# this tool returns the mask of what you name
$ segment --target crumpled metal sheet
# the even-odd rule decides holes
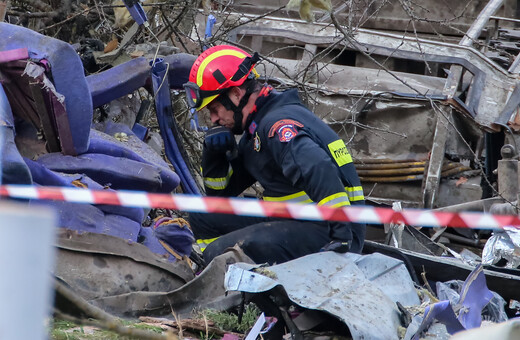
[[[238,293],[225,294],[224,277],[227,265],[239,262],[253,263],[252,261],[239,247],[235,246],[215,258],[200,274],[190,281],[174,290],[168,291],[136,291],[90,300],[91,304],[117,316],[131,317],[146,316],[159,316],[170,315],[173,311],[178,318],[189,317],[194,310],[210,309],[227,310],[240,304],[242,296]]]
[[[83,298],[87,300],[97,299],[136,291],[161,292],[174,290],[193,280],[194,275],[190,267],[184,262],[171,263],[165,258],[153,253],[145,246],[116,237],[94,233],[84,233],[80,234],[72,230],[58,229],[57,247],[58,253],[54,275],[64,282]]]
[[[241,264],[231,265],[226,273],[225,288],[229,290],[257,293],[268,291],[279,285],[283,286],[289,298],[295,303],[305,308],[325,311],[337,317],[348,326],[354,339],[398,339],[399,317],[395,301],[399,301],[404,304],[419,304],[410,276],[401,261],[377,253],[363,256],[356,254],[339,254],[331,252],[323,252],[310,255],[278,265],[261,269],[264,275],[249,271],[256,266]]]
[[[517,268],[520,264],[520,230],[513,227],[506,227],[501,230],[494,231],[493,235],[487,241],[483,250],[482,257],[482,264],[487,265],[495,264],[502,259],[507,260],[506,268]]]

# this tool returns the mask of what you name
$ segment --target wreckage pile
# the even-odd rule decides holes
[[[204,1],[200,10],[193,1],[163,3],[126,1],[109,5],[87,0],[73,2],[0,0],[0,64],[0,112],[2,119],[2,184],[80,188],[108,191],[137,190],[153,193],[179,193],[202,194],[198,171],[200,140],[205,124],[185,108],[180,92],[196,55],[206,46],[224,41],[262,54],[261,77],[279,88],[298,86],[308,105],[347,142],[362,179],[367,201],[374,206],[391,206],[395,210],[419,207],[451,212],[470,211],[517,214],[519,193],[517,143],[519,92],[516,85],[519,68],[517,19],[494,16],[517,8],[514,1],[492,1],[471,7],[465,1],[440,14],[434,1],[415,11],[404,1],[393,7],[382,1],[337,4],[324,1],[292,1],[288,9],[278,7],[278,1],[265,1],[264,7],[237,1],[231,6]],[[193,239],[188,227],[178,235],[175,244],[165,244],[160,232],[162,223],[184,216],[184,212],[111,205],[44,201],[59,213],[58,254],[54,272],[57,314],[89,317],[111,323],[116,315],[156,323],[180,333],[184,318],[193,317],[195,310],[212,309],[242,313],[245,302],[254,304],[263,312],[248,333],[248,340],[260,334],[270,339],[346,336],[356,339],[385,339],[448,338],[467,339],[492,333],[514,339],[517,323],[512,319],[520,309],[518,293],[520,234],[514,226],[490,232],[484,225],[477,229],[429,228],[399,224],[370,226],[364,255],[321,253],[269,267],[253,263],[236,247],[203,268],[188,259]],[[221,331],[219,337],[234,339],[245,335]],[[408,33],[402,33],[403,22],[413,23]],[[32,200],[26,203],[30,208],[43,202]],[[261,188],[250,195],[261,197]]]

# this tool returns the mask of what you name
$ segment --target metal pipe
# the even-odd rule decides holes
[[[416,167],[424,167],[426,162],[422,161],[423,162],[411,162],[401,163],[389,164],[391,163],[385,164],[371,164],[355,163],[355,165],[356,169],[361,170],[369,170],[390,169],[399,169],[405,167],[415,168]]]
[[[502,6],[504,0],[490,0],[484,8],[468,30],[465,35],[460,41],[459,45],[464,46],[471,46],[473,42],[479,37],[483,29],[487,24],[492,15]]]
[[[400,164],[384,164],[378,165],[372,164],[367,167],[369,168],[360,168],[356,166],[357,168],[358,175],[367,177],[374,176],[382,176],[405,175],[421,174],[424,173],[425,167],[423,162],[421,167],[414,167],[416,166],[408,167],[406,166],[398,167],[398,165],[406,165],[411,163],[402,163]],[[442,165],[442,171],[441,175],[444,176],[452,175],[453,174],[464,171],[471,170],[471,168],[464,166],[461,163],[447,162]]]
[[[444,177],[455,175],[455,174],[469,170],[472,170],[468,167],[462,166],[458,166],[460,167],[457,167],[445,170],[443,169],[441,173],[441,176]]]
[[[360,180],[363,182],[370,183],[381,183],[398,182],[402,182],[418,180],[422,180],[424,176],[422,175],[418,175],[414,176],[410,175],[411,176],[405,176],[383,177],[364,177],[360,176]]]
[[[386,164],[393,163],[391,164],[397,163],[401,163],[418,162],[418,161],[413,159],[403,160],[383,159],[361,159],[353,161],[356,164]]]
[[[473,246],[474,247],[480,248],[484,247],[480,244],[480,239],[470,239],[465,237],[452,234],[448,233],[443,233],[442,236],[454,241],[464,244]]]
[[[424,167],[415,167],[413,168],[401,168],[397,169],[371,170],[358,169],[357,171],[359,176],[387,176],[398,175],[419,174],[423,174],[424,172]]]
[[[520,19],[510,18],[495,16],[490,16],[490,18],[491,20],[502,21],[514,22],[515,23],[520,23]]]
[[[453,205],[439,208],[432,210],[438,212],[453,212],[474,211],[480,211],[485,212],[489,211],[490,207],[494,204],[503,202],[503,200],[499,197],[490,198],[474,201]]]
[[[508,70],[508,72],[513,74],[520,73],[520,52],[515,58],[513,62]]]

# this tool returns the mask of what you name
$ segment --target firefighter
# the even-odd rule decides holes
[[[343,140],[330,128],[301,103],[296,89],[279,92],[267,84],[261,84],[254,66],[259,60],[258,53],[251,55],[239,48],[227,45],[218,45],[205,50],[195,61],[190,71],[189,82],[184,85],[188,105],[198,111],[207,107],[213,126],[207,130],[203,145],[202,170],[207,196],[237,196],[257,181],[263,188],[263,201],[314,203],[335,207],[364,204],[363,191],[350,154]],[[365,235],[365,225],[356,223],[296,220],[238,216],[219,214],[190,214],[190,223],[207,263],[230,247],[238,244],[255,263],[280,263],[320,251],[352,252],[361,253]],[[237,145],[235,135],[242,135]]]

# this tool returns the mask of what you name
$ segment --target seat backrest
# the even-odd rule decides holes
[[[52,77],[52,82],[58,94],[64,97],[65,110],[73,147],[61,151],[69,154],[82,154],[88,150],[90,132],[93,113],[91,94],[85,77],[81,60],[72,46],[60,40],[45,36],[23,27],[0,22],[0,51],[4,51],[27,48],[30,58],[48,63],[48,69]],[[54,118],[62,123],[66,120],[58,114]],[[62,126],[64,132],[66,127]]]

